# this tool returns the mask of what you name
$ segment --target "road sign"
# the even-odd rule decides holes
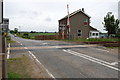
[[[0,23],[2,23],[3,19],[3,0],[0,0]]]

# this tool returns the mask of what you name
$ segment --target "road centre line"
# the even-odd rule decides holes
[[[112,62],[111,65],[115,65],[119,63],[120,61],[116,61],[118,62]]]
[[[27,47],[23,47],[27,50],[28,50],[29,53],[31,57],[39,63],[46,71],[51,77],[52,78],[55,80],[56,80],[54,76],[48,71],[49,70],[44,67],[44,66],[36,57],[31,51],[29,51]],[[19,44],[24,45],[22,43]]]
[[[98,59],[84,54],[73,51],[69,50],[67,50],[74,53],[88,58],[93,59],[100,62],[110,65],[111,63]]]
[[[102,65],[115,70],[118,71],[120,71],[120,69],[117,68],[110,65],[111,63],[106,62],[95,58],[91,57],[87,55],[84,55],[80,53],[74,51],[68,50],[63,49],[63,51],[71,54],[77,56],[81,57],[88,60]]]

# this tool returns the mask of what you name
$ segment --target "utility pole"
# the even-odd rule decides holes
[[[7,65],[6,65],[7,63],[6,60],[7,62],[6,58],[7,60],[6,47],[6,35],[3,31],[3,0],[0,0],[0,80],[6,80],[7,78]]]
[[[2,53],[2,28],[3,16],[3,2],[4,1],[0,0],[0,53]]]
[[[20,36],[21,27],[20,25],[19,28],[19,34]]]
[[[67,3],[67,7],[68,17],[67,22],[68,32],[67,30],[68,39],[70,39],[70,18],[69,9],[69,5]]]

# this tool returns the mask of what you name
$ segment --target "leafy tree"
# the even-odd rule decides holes
[[[14,31],[12,30],[9,31],[11,32],[9,33],[14,34]]]
[[[104,23],[103,23],[106,31],[108,31],[108,36],[109,38],[110,34],[116,34],[118,32],[119,26],[120,21],[117,19],[115,19],[114,14],[113,16],[110,12],[108,13],[107,14],[104,18]]]
[[[22,37],[25,38],[30,38],[29,35],[29,33],[24,33]]]
[[[18,33],[18,28],[14,28],[14,32],[15,34]]]

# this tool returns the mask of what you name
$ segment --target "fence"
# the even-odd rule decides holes
[[[35,39],[38,40],[49,40],[62,39],[66,39],[67,37],[67,35],[64,35],[64,37],[60,35],[42,35],[38,36],[35,36]]]
[[[40,36],[35,36],[35,39],[38,40],[49,40],[62,39],[68,39],[72,40],[76,38],[75,37],[74,35],[68,35],[70,36],[66,35],[62,36],[63,35],[38,35]]]

